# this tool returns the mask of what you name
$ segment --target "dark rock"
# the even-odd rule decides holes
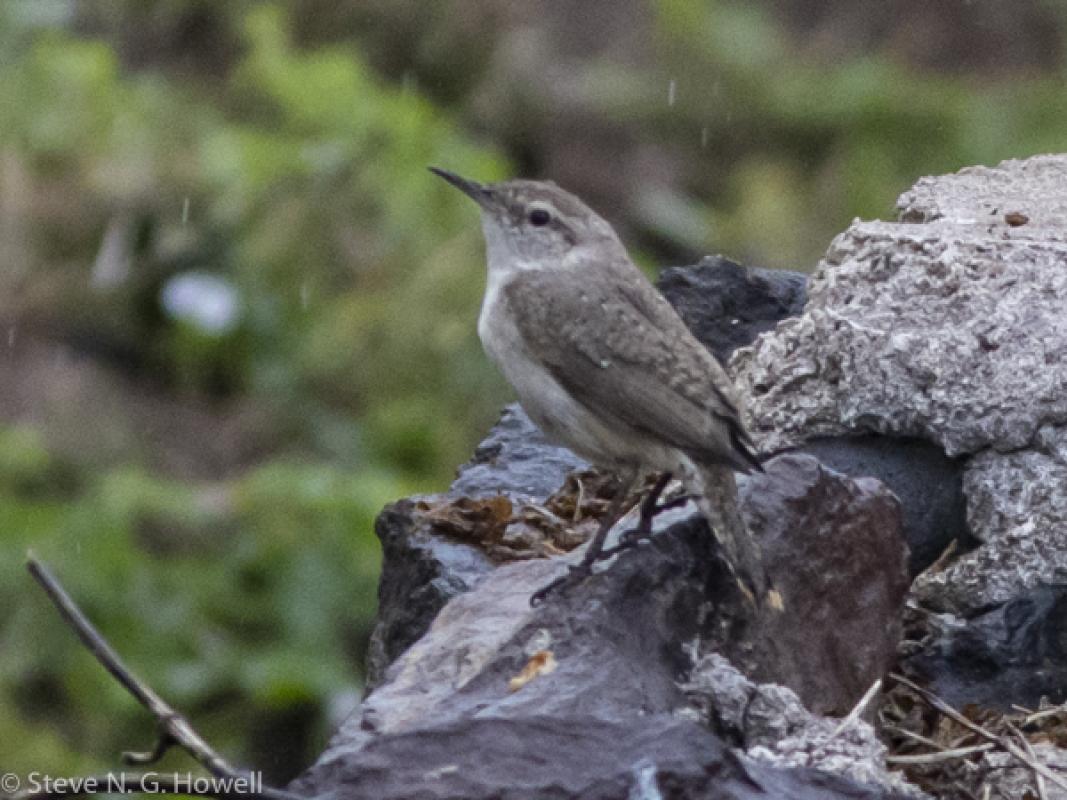
[[[960,707],[970,704],[1007,711],[1013,704],[1036,709],[1043,696],[1056,705],[1067,701],[1067,585],[1060,584],[1033,589],[1013,600],[967,620],[950,617],[935,617],[931,622],[931,639],[921,651],[907,660],[906,665],[925,684],[953,705]]]
[[[759,629],[746,637],[733,630],[724,636],[711,632],[707,648],[720,652],[752,679],[781,684],[795,691],[807,708],[819,714],[845,714],[893,662],[901,633],[901,611],[909,583],[899,504],[891,493],[873,478],[851,480],[826,468],[810,456],[789,453],[766,462],[766,473],[750,476],[740,483],[743,512],[748,526],[759,541],[770,576],[786,603],[783,614],[761,614],[755,623]]]
[[[423,635],[436,615],[449,599],[467,590],[492,569],[493,565],[483,551],[474,546],[437,535],[417,514],[413,500],[402,500],[387,506],[376,519],[375,530],[382,544],[382,570],[379,586],[379,609],[369,644],[366,662],[366,688],[373,689],[381,680],[385,669],[403,652]]]
[[[366,686],[369,691],[378,685],[387,666],[422,635],[445,603],[457,594],[468,590],[494,566],[481,548],[440,535],[416,513],[412,501],[403,500],[385,507],[376,521],[375,530],[382,544],[383,560],[379,591],[379,609],[368,649],[366,664]],[[452,497],[484,497],[502,494],[513,499],[540,502],[560,487],[569,471],[584,469],[588,465],[565,448],[550,444],[517,404],[504,409],[502,416],[467,464],[461,467],[447,496]]]
[[[339,797],[619,797],[645,784],[673,797],[881,797],[885,791],[795,769],[773,769],[735,761],[706,729],[671,718],[692,708],[679,683],[694,665],[692,643],[721,647],[764,679],[785,683],[821,708],[848,709],[886,669],[894,651],[899,606],[906,584],[905,557],[895,500],[873,480],[854,482],[825,469],[809,456],[787,455],[769,461],[766,474],[749,479],[741,487],[747,517],[766,548],[769,570],[785,598],[787,610],[770,621],[754,612],[727,571],[703,519],[686,507],[663,515],[654,539],[621,555],[594,576],[536,609],[529,606],[529,595],[564,570],[569,558],[516,562],[499,566],[442,609],[427,631],[387,669],[385,679],[341,729],[322,758],[296,785],[301,792]],[[550,665],[519,687],[511,682],[534,662]]]
[[[745,760],[727,750],[715,736],[697,724],[662,713],[632,725],[585,716],[564,717],[470,718],[379,738],[327,773],[311,774],[292,787],[310,796],[328,793],[331,798],[375,798],[379,800],[466,798],[520,799],[583,798],[720,798],[724,800],[787,798],[794,800],[831,800],[835,798],[889,798],[895,795],[877,787],[865,787],[816,770],[782,770]]]
[[[806,275],[796,272],[758,268],[747,268],[720,255],[706,257],[695,266],[669,268],[662,271],[656,285],[676,310],[696,337],[724,364],[734,350],[752,343],[759,334],[772,329],[780,320],[802,313],[806,299]]]
[[[901,502],[904,535],[910,551],[909,572],[913,578],[933,563],[955,539],[963,551],[977,544],[968,530],[962,482],[964,466],[962,459],[950,459],[938,446],[922,440],[870,435],[810,440],[798,450],[813,455],[830,468],[856,478],[866,476],[875,477],[889,488]]]
[[[472,460],[460,468],[449,492],[450,496],[480,497],[502,494],[512,498],[543,500],[560,487],[569,472],[587,468],[588,464],[564,447],[550,443],[516,403],[505,408],[500,419],[476,450]]]

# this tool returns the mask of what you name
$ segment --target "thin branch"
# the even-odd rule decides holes
[[[1007,726],[1020,743],[1030,757],[1036,761],[1037,759],[1036,753],[1031,744],[1017,727],[1010,722],[1005,721]],[[1034,775],[1037,792],[1040,800],[1048,800],[1047,790],[1043,776],[1038,772],[1034,771]]]
[[[982,744],[952,749],[942,749],[932,753],[886,756],[886,762],[897,765],[923,765],[932,764],[964,757],[969,755],[994,749],[998,746],[990,742],[986,742]]]
[[[935,694],[923,688],[901,675],[894,673],[890,677],[915,692],[931,707],[983,738],[999,746],[1023,764],[1050,782],[1067,791],[1067,782],[1048,767],[1030,756],[1027,752],[1009,740],[990,731],[970,720]]]
[[[30,553],[27,559],[27,569],[48,595],[63,618],[75,631],[79,639],[108,672],[143,706],[156,718],[160,731],[160,738],[149,753],[126,753],[127,760],[141,764],[155,763],[173,744],[181,747],[216,778],[236,781],[249,778],[248,774],[237,771],[214,750],[193,728],[189,722],[145,683],[132,674],[119,655],[95,628],[46,566]],[[256,796],[269,800],[300,800],[299,795],[261,785],[256,792],[242,794],[245,798]]]
[[[857,719],[861,716],[882,687],[882,679],[878,678],[871,686],[850,712],[839,724],[830,735],[827,742],[835,739],[848,728],[855,723]]]

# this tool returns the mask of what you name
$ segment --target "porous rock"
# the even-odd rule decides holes
[[[900,200],[904,217],[931,220],[920,224],[856,221],[834,241],[808,285],[808,303],[802,316],[788,320],[733,356],[734,372],[748,397],[754,431],[771,451],[812,437],[867,432],[919,437],[938,443],[950,457],[993,447],[1003,452],[1028,446],[1041,425],[1067,422],[1067,276],[1067,215],[1067,156],[1004,163],[997,169],[927,180]],[[1011,198],[1028,196],[1029,223],[1015,227],[1004,220],[997,192]]]
[[[1041,429],[1031,448],[1008,453],[987,450],[969,459],[964,478],[964,490],[968,499],[968,524],[982,547],[965,554],[943,570],[922,575],[915,585],[915,594],[928,608],[970,616],[1004,603],[1028,589],[1045,584],[1067,582],[1067,428],[1046,426]]]
[[[749,397],[754,433],[769,451],[820,436],[872,433],[921,438],[938,445],[949,457],[965,456],[963,487],[970,531],[983,545],[943,570],[921,576],[915,594],[932,608],[968,616],[1001,604],[1028,587],[1067,577],[1067,482],[1063,482],[1063,426],[1067,421],[1067,241],[1067,156],[1046,156],[922,180],[899,200],[902,223],[856,222],[834,242],[809,285],[809,300],[803,315],[784,322],[732,357],[735,375]]]
[[[983,755],[977,771],[982,779],[974,781],[983,787],[989,786],[989,797],[1014,798],[1040,798],[1044,800],[1067,800],[1067,790],[1046,779],[1044,794],[1039,793],[1034,772],[1008,753],[1001,751],[995,751]],[[1045,742],[1040,742],[1032,745],[1033,759],[1061,776],[1067,773],[1067,750]]]
[[[711,653],[696,658],[693,668],[682,687],[704,723],[755,760],[784,767],[810,767],[850,778],[864,784],[891,786],[902,793],[919,798],[926,795],[885,767],[886,748],[870,725],[861,716],[846,723],[813,714],[802,703],[794,692],[780,685],[754,683],[719,654]]]
[[[804,797],[893,797],[892,790],[808,770],[761,765],[729,755],[711,732],[680,714],[692,706],[677,681],[692,668],[693,642],[729,644],[728,658],[763,662],[763,674],[847,710],[886,668],[904,585],[904,551],[893,497],[875,482],[854,482],[822,468],[811,457],[788,455],[770,461],[766,473],[742,483],[742,496],[749,522],[766,545],[769,571],[785,598],[786,610],[771,624],[752,611],[725,567],[703,520],[684,508],[662,516],[653,540],[622,554],[591,578],[531,609],[529,595],[561,572],[575,558],[513,562],[499,566],[443,608],[426,633],[388,668],[384,681],[345,724],[321,759],[295,786],[304,793],[342,797],[374,796],[553,797],[643,796]],[[776,538],[791,526],[796,540],[784,549]],[[521,685],[513,680],[540,663]],[[832,679],[841,684],[834,694],[825,685]],[[875,534],[888,541],[882,548],[873,544]],[[804,569],[793,560],[803,550]]]

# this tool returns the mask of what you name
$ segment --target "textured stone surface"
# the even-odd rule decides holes
[[[861,783],[889,786],[917,798],[926,796],[896,773],[889,772],[885,766],[886,748],[869,724],[861,718],[841,729],[841,721],[813,715],[790,689],[774,684],[758,684],[748,679],[722,656],[713,653],[698,658],[688,678],[682,686],[699,718],[711,729],[758,761],[786,767],[811,767],[855,780]]]
[[[964,490],[968,500],[968,520],[971,531],[983,546],[962,556],[942,571],[921,576],[915,586],[915,595],[931,608],[969,616],[1009,600],[1029,588],[1049,583],[1067,582],[1067,429],[1046,427],[1041,429],[1032,448],[1005,454],[990,450],[977,455],[969,461],[964,478]]]
[[[983,776],[981,783],[990,787],[989,796],[993,798],[1021,798],[1025,800],[1040,798],[1044,800],[1067,800],[1067,791],[1048,781],[1045,782],[1045,796],[1039,795],[1033,771],[1005,752],[993,752],[983,755],[978,769]],[[1033,745],[1034,755],[1037,761],[1052,769],[1062,777],[1067,771],[1067,750],[1042,742]]]
[[[936,574],[920,576],[916,595],[931,607],[968,616],[1008,600],[1023,589],[1067,577],[1067,489],[1063,425],[1067,415],[1067,156],[1048,156],[922,180],[898,202],[904,223],[856,222],[835,241],[809,285],[809,301],[803,316],[785,321],[732,358],[739,382],[750,392],[756,437],[770,450],[815,437],[870,432],[919,437],[935,443],[950,456],[968,456],[963,483],[970,531],[983,545]]]
[[[1023,237],[1032,232],[1036,239],[1051,235],[1062,240],[1067,229],[1067,158],[1062,155],[1050,155],[1021,160],[1008,160],[995,167],[976,166],[963,169],[955,174],[922,178],[897,200],[897,209],[900,219],[905,222],[927,222],[942,219],[963,223],[1004,221],[1005,216],[1012,213],[1022,213],[1030,219],[1026,226],[1018,226]]]
[[[986,172],[924,180],[921,191],[902,200],[905,213],[921,219],[920,209],[953,213],[924,224],[856,222],[833,243],[808,286],[809,300],[804,313],[734,354],[733,367],[739,381],[753,399],[750,408],[756,433],[771,450],[815,436],[867,431],[919,437],[938,443],[951,457],[993,447],[1005,451],[1028,446],[1041,424],[1067,422],[1067,268],[1067,231],[1061,211],[1067,199],[1067,157],[1050,157],[1024,163],[1009,163],[996,170],[996,185],[979,194],[973,185],[988,178]],[[999,192],[1009,197],[1027,196],[1034,211],[1029,223],[1015,228],[985,208]]]
[[[905,439],[874,435],[865,436],[810,440],[801,447],[800,451],[814,456],[827,466],[852,477],[872,476],[884,484],[899,498],[903,515],[903,530],[909,549],[909,573],[913,578],[933,563],[955,539],[965,551],[975,545],[967,525],[965,501],[962,484],[964,460],[947,458],[937,445],[917,439]]]
[[[736,348],[750,344],[759,334],[774,328],[778,321],[801,313],[806,299],[806,274],[788,271],[745,267],[721,256],[708,256],[694,266],[668,268],[661,273],[656,284],[695,335],[723,363]]]
[[[691,706],[677,680],[689,671],[694,641],[704,648],[719,643],[728,657],[752,665],[763,679],[786,682],[814,704],[846,710],[888,667],[898,630],[896,622],[905,585],[904,552],[894,498],[873,480],[854,482],[821,468],[810,456],[786,455],[768,462],[766,473],[742,482],[742,501],[755,534],[765,542],[769,569],[787,602],[784,614],[756,616],[727,573],[704,522],[685,508],[661,516],[655,539],[616,558],[595,576],[534,610],[528,596],[560,572],[581,553],[558,559],[514,562],[497,567],[443,608],[425,634],[389,666],[384,681],[344,725],[324,755],[298,785],[302,791],[355,797],[372,789],[380,796],[464,796],[469,797],[618,796],[654,778],[661,792],[673,785],[715,796],[755,797],[757,785],[772,796],[880,796],[881,789],[862,789],[810,772],[753,767],[724,756],[709,732],[676,716]],[[547,651],[555,667],[511,692],[508,683]],[[512,742],[494,759],[477,758],[478,752],[498,752],[485,742],[495,737]],[[677,741],[711,741],[695,755]]]
[[[761,631],[748,642],[734,630],[723,636],[709,635],[707,643],[756,680],[783,684],[796,692],[808,708],[819,714],[845,714],[892,662],[901,633],[900,612],[909,583],[899,504],[886,488],[871,478],[850,480],[822,466],[811,456],[784,454],[765,463],[766,473],[750,476],[740,484],[742,507],[746,522],[759,542],[772,579],[785,601],[786,613],[761,615],[758,622]]]
[[[970,704],[1007,711],[1014,705],[1036,709],[1043,697],[1056,704],[1067,702],[1067,584],[1035,588],[1008,602],[965,621],[951,615],[937,615],[928,620],[929,641],[923,649],[906,661],[906,667],[934,691],[958,708]]]
[[[884,800],[905,796],[877,786],[861,786],[824,772],[807,769],[781,769],[738,757],[702,726],[663,714],[644,719],[640,725],[622,725],[590,716],[540,718],[535,715],[516,718],[490,717],[457,721],[378,739],[327,772],[311,773],[292,787],[313,796],[327,794],[332,798],[374,798],[378,800],[438,799],[549,800],[558,798],[658,800],[665,797],[728,800],[762,800],[787,797],[793,800]]]

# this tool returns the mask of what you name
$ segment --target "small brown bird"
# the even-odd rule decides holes
[[[676,312],[632,262],[612,227],[579,199],[550,182],[515,180],[485,186],[441,169],[430,169],[478,203],[487,247],[488,281],[477,329],[486,352],[507,378],[529,416],[547,435],[599,467],[617,474],[623,487],[581,562],[565,577],[536,593],[535,603],[558,587],[584,578],[603,553],[607,533],[621,515],[623,500],[645,470],[664,473],[642,506],[641,534],[649,534],[657,500],[672,475],[678,475],[695,495],[745,593],[761,603],[768,596],[773,606],[780,602],[767,581],[758,550],[739,513],[734,472],[761,471],[760,462],[739,415],[737,391],[720,363],[695,339]]]

